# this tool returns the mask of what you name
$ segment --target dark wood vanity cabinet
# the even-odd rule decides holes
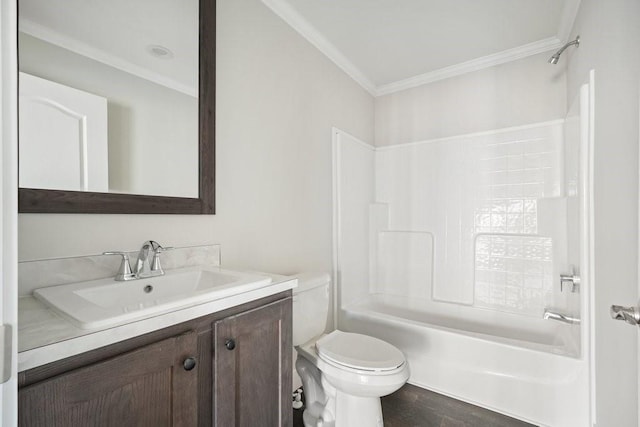
[[[290,393],[292,368],[291,335],[291,297],[288,291],[121,342],[19,373],[19,426],[165,426],[272,427],[292,425]]]
[[[214,390],[215,426],[270,426],[291,425],[292,352],[291,341],[291,306],[277,303],[226,318],[215,323],[214,332],[215,367],[214,372]],[[289,319],[286,323],[281,319]]]
[[[190,332],[148,345],[101,362],[78,368],[46,380],[21,388],[19,394],[19,426],[70,426],[115,425],[155,426],[168,425],[195,426],[197,422],[197,390],[198,378],[196,369],[187,370],[187,359],[196,353],[196,332]],[[104,424],[97,420],[106,420]]]

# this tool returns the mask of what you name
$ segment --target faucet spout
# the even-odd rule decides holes
[[[569,324],[579,324],[581,320],[578,318],[565,314],[548,310],[549,309],[544,309],[543,319],[548,320],[553,320]]]
[[[165,272],[161,270],[155,270],[151,268],[150,255],[150,250],[152,253],[152,259],[163,248],[160,244],[153,240],[149,240],[144,242],[139,252],[134,272],[136,278],[140,278],[161,275]]]

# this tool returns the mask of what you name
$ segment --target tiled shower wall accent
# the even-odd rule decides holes
[[[25,296],[32,294],[33,290],[44,287],[114,277],[118,270],[121,260],[119,256],[94,255],[86,256],[19,262],[18,267],[18,278],[19,296]],[[201,265],[220,266],[220,245],[207,245],[205,246],[182,247],[163,252],[161,263],[165,270],[191,266]],[[138,251],[128,253],[132,267],[137,259]]]
[[[560,203],[548,203],[564,196],[563,175],[563,120],[524,127],[384,148],[376,151],[376,202],[389,204],[389,230],[408,230],[432,233],[434,240],[434,276],[432,294],[434,300],[537,315],[546,303],[544,286],[548,286],[554,263],[562,263],[562,249],[566,247],[566,223]],[[523,248],[516,257],[508,255],[506,249]],[[538,256],[540,251],[552,255],[551,259]],[[515,274],[521,274],[522,280],[515,280]]]
[[[553,305],[553,239],[549,237],[544,237],[516,235],[511,236],[510,235],[479,235],[476,240],[475,253],[475,293],[474,306],[502,310],[535,316],[539,317],[541,307]]]

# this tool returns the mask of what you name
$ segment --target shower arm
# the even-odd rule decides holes
[[[555,64],[557,63],[562,53],[569,47],[573,45],[574,45],[579,48],[580,40],[580,36],[577,36],[576,39],[567,43],[563,46],[555,53],[552,56],[549,60],[550,63]]]
[[[565,44],[561,49],[556,52],[556,55],[559,56],[569,47],[573,45],[579,46],[580,41],[580,37],[579,36],[574,40]]]

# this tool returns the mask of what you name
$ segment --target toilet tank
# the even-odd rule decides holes
[[[293,344],[294,346],[303,344],[315,337],[321,335],[325,330],[327,324],[329,309],[329,287],[331,280],[329,274],[323,273],[306,273],[293,276],[298,279],[298,287],[293,290]]]

